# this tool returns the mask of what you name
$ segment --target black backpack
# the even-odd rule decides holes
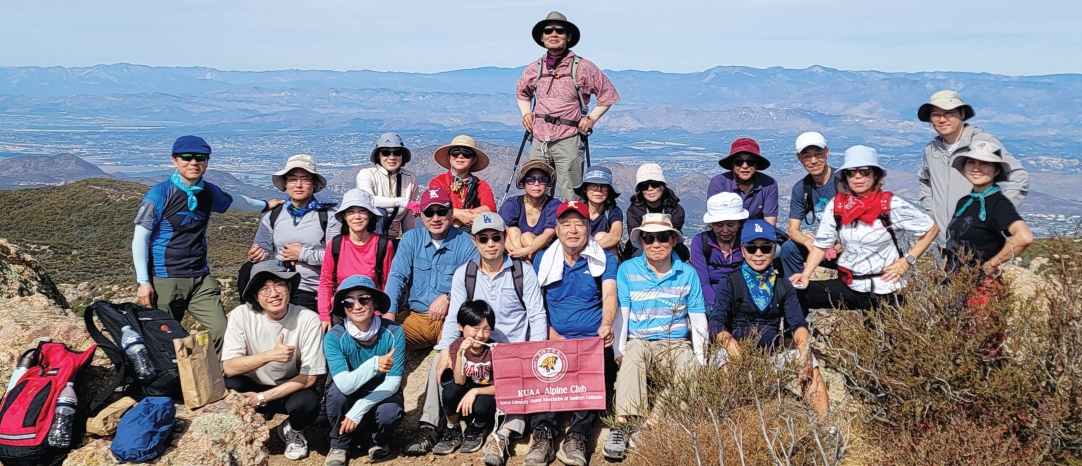
[[[243,292],[250,278],[251,270],[255,263],[249,260],[244,263],[238,271],[237,286],[238,292]],[[324,234],[320,241],[322,245],[325,242],[326,232],[329,222],[329,207],[324,207],[317,210],[321,228]],[[272,234],[277,220],[283,211],[285,204],[281,204],[269,211],[269,221]],[[283,263],[283,266],[290,268],[290,264]],[[273,252],[270,259],[274,259]]]
[[[132,303],[122,303],[116,304],[104,301],[97,301],[85,309],[84,318],[87,331],[116,367],[117,373],[111,384],[89,403],[90,414],[95,414],[105,401],[118,387],[125,386],[127,395],[137,399],[153,396],[165,396],[180,400],[182,396],[173,339],[188,337],[188,332],[173,317],[169,312],[148,308]],[[122,345],[122,329],[125,325],[140,333],[156,372],[148,383],[138,379],[133,365],[124,352]],[[103,334],[94,321],[95,315],[109,335]]]
[[[512,278],[517,297],[524,310],[527,309],[523,299],[523,292],[524,288],[523,281],[523,263],[520,259],[512,258]],[[466,300],[471,302],[474,298],[474,294],[476,283],[477,275],[479,268],[477,262],[472,260],[467,263],[467,267],[465,272],[464,283],[467,296]]]

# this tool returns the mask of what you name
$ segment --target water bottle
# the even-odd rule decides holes
[[[61,392],[58,398],[53,421],[51,426],[47,435],[47,440],[50,445],[57,448],[69,448],[72,440],[72,430],[75,418],[77,401],[77,397],[72,382],[68,382],[66,386]]]
[[[146,381],[153,377],[155,371],[147,350],[140,335],[129,326],[122,327],[122,345],[126,354],[134,366],[137,375],[140,380]]]
[[[37,351],[28,351],[20,358],[4,393],[10,392],[16,385],[23,374],[29,369],[37,365]]]

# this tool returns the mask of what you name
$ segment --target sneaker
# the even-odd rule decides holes
[[[507,437],[494,432],[490,437],[489,441],[484,448],[484,456],[483,460],[486,466],[504,466],[509,442]]]
[[[332,448],[325,457],[324,466],[347,466],[348,460],[347,450],[344,449]]]
[[[278,435],[285,443],[285,447],[284,456],[290,460],[299,460],[308,456],[308,450],[306,438],[301,431],[293,430],[288,420],[286,420],[278,426],[277,431]]]
[[[586,437],[580,433],[569,433],[564,440],[562,448],[556,454],[557,458],[566,466],[587,466],[586,447]]]
[[[625,433],[619,430],[614,429],[611,430],[602,450],[603,455],[606,459],[615,460],[624,460],[628,446],[628,438]]]
[[[432,452],[437,455],[445,455],[453,453],[463,442],[463,434],[460,426],[456,426],[452,428],[450,427],[445,429],[439,441],[434,447]]]
[[[472,423],[469,423],[466,428],[459,452],[465,453],[473,453],[481,449],[484,442],[486,427],[484,426],[476,426]]]
[[[555,454],[553,446],[553,437],[551,431],[545,427],[537,427],[533,432],[530,448],[524,459],[524,466],[546,466],[555,459]]]
[[[403,453],[408,456],[419,456],[424,455],[431,451],[438,441],[437,437],[437,433],[434,427],[426,424],[421,424],[410,443],[403,449]]]
[[[386,458],[390,455],[390,448],[388,444],[374,444],[369,448],[368,452],[368,456],[371,461],[377,461],[382,460]]]

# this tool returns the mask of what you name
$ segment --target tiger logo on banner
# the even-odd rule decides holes
[[[567,370],[566,357],[560,350],[553,348],[544,348],[536,352],[533,358],[533,372],[535,376],[539,380],[546,383],[553,383],[558,381],[563,377]]]

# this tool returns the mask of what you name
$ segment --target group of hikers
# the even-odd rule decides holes
[[[610,169],[583,163],[591,128],[620,97],[597,66],[569,51],[579,41],[579,29],[556,11],[533,27],[533,37],[548,53],[524,71],[516,87],[524,125],[531,136],[530,160],[518,167],[515,180],[524,193],[497,205],[491,186],[477,174],[490,165],[490,158],[469,136],[459,136],[435,151],[434,160],[446,170],[424,186],[408,168],[413,153],[394,132],[380,136],[355,184],[337,204],[315,197],[328,185],[311,155],[294,155],[270,178],[288,199],[264,201],[229,195],[203,179],[212,149],[200,136],[181,136],[172,147],[173,177],[149,189],[136,217],[132,246],[141,304],[171,311],[178,320],[186,310],[209,331],[222,360],[226,386],[239,393],[259,412],[289,415],[278,428],[288,459],[301,459],[309,452],[303,432],[325,411],[330,427],[326,466],[341,466],[359,449],[375,460],[389,456],[391,438],[404,414],[403,391],[406,352],[434,347],[418,429],[401,450],[406,455],[483,452],[485,464],[504,465],[509,442],[530,433],[526,465],[588,464],[587,446],[601,411],[576,411],[563,432],[556,413],[501,415],[496,408],[491,348],[494,343],[601,337],[614,422],[601,450],[606,459],[624,458],[637,425],[649,415],[649,373],[654,364],[673,365],[681,374],[700,364],[719,368],[740,355],[740,340],[752,338],[782,361],[795,362],[805,397],[816,412],[827,414],[830,402],[809,343],[808,309],[872,309],[898,302],[907,271],[931,248],[947,271],[974,265],[982,270],[971,304],[977,305],[998,285],[1001,266],[1024,250],[1034,237],[1016,210],[1028,193],[1028,174],[997,138],[965,122],[975,114],[954,90],[936,92],[917,114],[939,134],[926,148],[920,170],[920,207],[882,189],[887,174],[875,149],[860,144],[845,150],[842,166],[831,166],[826,138],[815,131],[798,136],[794,154],[808,174],[793,187],[787,225],[778,226],[778,182],[766,173],[771,164],[752,138],[736,139],[707,190],[706,230],[684,241],[685,211],[658,163],[640,165],[626,215],[615,202],[619,198]],[[242,304],[226,315],[207,260],[206,232],[211,214],[229,209],[264,212],[238,284]],[[810,280],[817,267],[837,269],[837,279]],[[918,239],[907,249],[896,239],[903,230]],[[591,95],[598,104],[587,113]],[[326,373],[326,387],[315,384]]]

